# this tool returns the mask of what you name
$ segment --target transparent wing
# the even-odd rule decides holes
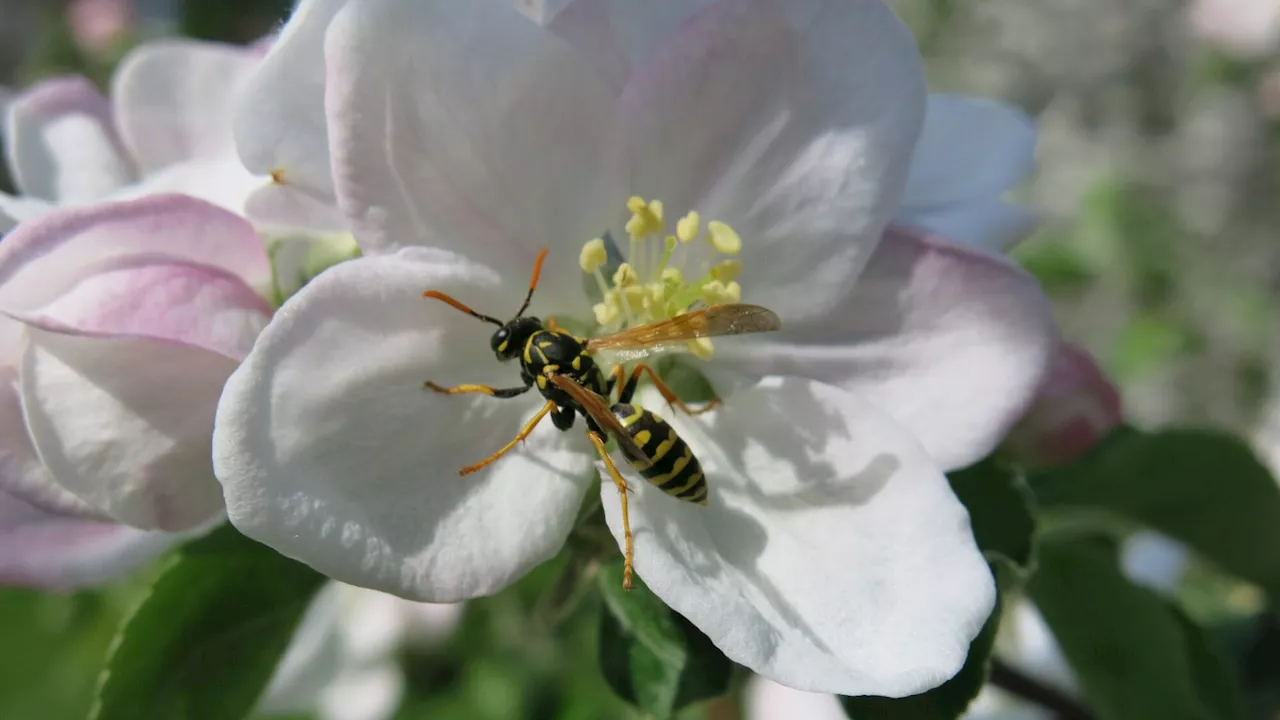
[[[641,356],[664,346],[698,338],[775,331],[781,328],[780,318],[772,311],[759,305],[739,304],[730,304],[705,307],[670,319],[633,328],[609,336],[588,339],[585,350],[592,352],[599,350],[625,351],[646,350]]]
[[[644,454],[621,423],[613,414],[604,398],[576,382],[566,375],[551,375],[550,381],[576,401],[584,410],[601,428],[614,435],[628,457],[644,458]]]

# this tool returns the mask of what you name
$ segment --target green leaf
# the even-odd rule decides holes
[[[852,720],[951,720],[961,716],[986,683],[990,660],[999,626],[1005,600],[1010,589],[1016,586],[1018,573],[1009,561],[998,558],[991,562],[992,571],[996,578],[999,591],[996,607],[971,645],[965,664],[955,676],[938,687],[920,694],[899,699],[869,696],[840,698],[846,712]]]
[[[1033,506],[1034,498],[1019,471],[988,458],[968,468],[950,474],[948,478],[953,491],[969,512],[975,538],[980,548],[989,559],[996,557],[1005,559],[1020,571],[1030,571],[1034,558],[1034,535],[1036,524]]]
[[[1027,586],[1031,597],[1039,608],[1077,676],[1090,706],[1101,720],[1235,720],[1241,717],[1239,696],[1223,699],[1235,692],[1229,671],[1198,632],[1190,632],[1185,619],[1156,593],[1131,583],[1120,570],[1115,545],[1098,538],[1046,538],[1039,547],[1038,571]]]
[[[1280,598],[1280,553],[1258,551],[1262,548],[1280,548],[1280,487],[1244,441],[1230,435],[1213,431],[1174,429],[1151,434],[1124,427],[1114,433],[1077,464],[1033,476],[1031,485],[1042,508],[1105,511],[1146,525],[1183,542],[1225,570],[1263,586],[1273,598]]]
[[[619,696],[656,718],[667,718],[690,703],[720,695],[727,691],[734,666],[689,620],[668,608],[635,577],[631,592],[622,590],[622,564],[614,563],[600,569],[599,580],[605,606],[601,614],[599,649],[601,668],[607,682]]]
[[[115,639],[90,717],[99,720],[131,720],[135,718],[163,718],[167,720],[238,720],[247,715],[265,687],[311,598],[326,579],[319,573],[239,534],[228,524],[176,552]]]

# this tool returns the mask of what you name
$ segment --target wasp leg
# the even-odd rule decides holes
[[[571,429],[574,425],[576,414],[575,409],[568,407],[560,407],[552,411],[551,415],[553,423],[557,429],[564,431]]]
[[[588,437],[595,446],[620,494],[624,535],[624,565],[623,590],[631,590],[631,579],[633,571],[633,540],[629,521],[628,500],[628,490],[626,482],[622,477],[605,448],[604,441],[600,434],[593,432],[589,432]]]
[[[499,398],[510,398],[518,396],[530,390],[532,385],[526,385],[522,387],[506,388],[496,388],[489,386],[473,384],[465,384],[452,387],[444,387],[427,380],[423,387],[439,393],[453,395],[453,394],[480,393]]]
[[[516,437],[499,450],[478,463],[463,468],[459,471],[460,475],[464,476],[475,472],[494,462],[521,442],[528,436],[547,414],[556,408],[556,402],[548,401],[542,408],[521,430]]]
[[[632,370],[631,374],[620,390],[618,402],[623,404],[630,403],[637,389],[640,376],[645,373],[669,405],[674,407],[689,415],[698,415],[709,411],[723,403],[717,398],[696,409],[688,406],[666,383],[662,381],[652,367],[644,363],[639,363]],[[624,371],[621,365],[617,365],[611,372],[611,384],[621,379]]]

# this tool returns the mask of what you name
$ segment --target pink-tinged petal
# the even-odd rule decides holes
[[[595,477],[583,432],[558,433],[548,420],[506,457],[473,475],[459,477],[456,470],[485,458],[509,440],[543,403],[536,391],[508,400],[473,394],[447,396],[425,390],[424,381],[519,386],[518,368],[499,364],[487,348],[493,328],[421,294],[435,288],[478,306],[514,306],[522,291],[488,269],[438,253],[410,249],[397,254],[360,258],[332,267],[287,301],[228,383],[219,408],[214,443],[215,470],[223,486],[230,520],[244,533],[339,580],[423,601],[454,601],[496,592],[559,551],[568,536],[583,494]]]
[[[122,138],[145,175],[184,161],[214,158],[235,158],[231,127],[234,96],[259,61],[255,54],[241,47],[190,40],[164,40],[141,45],[123,59],[113,79],[112,95]]]
[[[10,365],[0,371],[0,491],[50,513],[79,516],[83,519],[95,518],[106,519],[105,515],[97,511],[89,504],[55,482],[39,458],[27,430],[17,385],[17,369]],[[17,324],[12,320],[4,318],[0,323]]]
[[[490,266],[509,279],[527,277],[536,254],[545,247],[553,252],[544,274],[545,301],[558,310],[581,297],[581,273],[574,261],[583,243],[620,224],[626,197],[625,139],[611,90],[570,46],[516,12],[506,0],[476,0],[464,3],[404,3],[397,0],[353,0],[336,17],[327,38],[328,81],[326,99],[339,200],[365,253],[380,253],[415,244],[443,248]]]
[[[911,154],[923,120],[925,93],[919,54],[909,33],[879,0],[827,3],[786,0],[720,0],[684,22],[631,78],[622,100],[632,148],[633,190],[642,197],[662,197],[670,214],[698,210],[704,219],[719,219],[733,226],[743,238],[741,283],[752,301],[774,308],[786,321],[797,321],[827,312],[867,261],[901,197]]]
[[[13,496],[0,492],[0,585],[13,585],[58,590],[68,590],[107,582],[132,571],[158,556],[182,537],[167,533],[142,531],[125,525],[50,513],[25,503]]]
[[[28,345],[20,371],[21,395],[30,434],[42,460],[58,483],[111,517],[138,528],[176,532],[194,529],[221,515],[222,495],[211,468],[210,447],[215,408],[225,381],[237,363],[219,354],[176,343],[141,339],[111,339],[62,334],[28,327]]]
[[[325,77],[324,36],[334,16],[348,0],[300,0],[270,50],[250,77],[237,101],[233,121],[237,152],[245,166],[254,173],[280,177],[280,182],[309,191],[330,202],[334,193],[330,162],[328,131],[325,116]]]
[[[57,205],[49,201],[30,197],[16,196],[0,193],[0,233],[7,233],[22,222],[28,221],[49,213],[57,209]]]
[[[86,78],[67,76],[44,81],[25,91],[9,105],[6,138],[7,159],[17,185],[25,196],[61,203],[82,203],[98,199],[134,180],[135,172],[116,135],[109,103]]]
[[[746,720],[782,720],[786,718],[809,720],[847,720],[848,716],[841,705],[839,698],[831,694],[806,692],[782,685],[760,676],[754,676],[747,685],[744,700]]]
[[[1044,466],[1069,462],[1083,455],[1123,421],[1120,393],[1087,351],[1069,343],[1063,343],[1059,347],[1033,403],[1006,441],[1006,448],[1026,464]]]
[[[1018,109],[994,101],[935,93],[929,96],[924,128],[913,158],[905,195],[894,222],[932,232],[954,242],[1001,253],[1034,228],[1036,217],[1030,211],[1003,203],[1000,198],[1028,178],[1034,169],[1037,134],[1033,121]]]
[[[732,660],[775,681],[803,690],[851,695],[872,694],[899,697],[931,689],[955,674],[965,662],[969,647],[994,605],[995,587],[985,561],[974,540],[967,513],[924,448],[880,408],[849,392],[801,378],[768,378],[752,388],[727,399],[725,409],[695,418],[669,412],[663,415],[696,453],[709,487],[708,505],[700,506],[672,497],[634,475],[628,480],[636,572],[656,595],[692,622]],[[606,482],[601,499],[611,531],[621,541],[620,505],[616,489]],[[664,406],[658,394],[647,388],[641,400],[650,410]]]
[[[123,262],[103,266],[49,305],[20,319],[28,325],[50,331],[96,337],[136,338],[178,343],[214,352],[233,360],[243,359],[270,318],[272,309],[268,302],[236,276],[217,268],[189,263],[149,263]]]
[[[248,222],[232,213],[196,199],[177,195],[163,195],[56,212],[22,225],[0,243],[0,308],[8,312],[29,312],[48,304],[104,263],[139,256],[156,261],[183,261],[213,266],[235,274],[254,287],[268,287],[272,268],[261,240]]]
[[[293,230],[320,233],[344,232],[347,228],[347,221],[332,198],[326,199],[295,185],[284,183],[270,182],[253,190],[245,203],[245,215],[258,226],[287,231]]]
[[[1047,370],[1058,341],[1048,300],[1032,277],[1000,258],[892,227],[842,302],[826,317],[803,323],[785,324],[778,334],[718,342],[715,361],[755,376],[778,374],[809,377],[854,391],[885,409],[920,440],[944,469],[963,467],[986,456],[1024,413]]]
[[[176,193],[204,200],[239,215],[245,215],[248,199],[254,190],[263,183],[263,179],[249,173],[234,156],[221,158],[189,161],[173,165],[152,173],[142,180],[112,195],[111,200],[133,199],[153,195]]]

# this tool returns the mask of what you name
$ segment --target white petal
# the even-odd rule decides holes
[[[195,528],[219,516],[222,508],[221,491],[213,476],[209,453],[214,412],[223,384],[237,363],[221,355],[172,342],[75,336],[28,328],[29,344],[20,372],[22,401],[33,443],[57,482],[111,517],[136,527],[174,532]]]
[[[254,188],[245,202],[245,215],[258,226],[278,230],[297,230],[321,233],[344,232],[348,226],[346,220],[332,198],[325,199],[294,184],[271,182]]]
[[[652,591],[706,634],[730,659],[783,684],[810,691],[900,697],[932,688],[954,675],[965,661],[969,644],[989,615],[996,595],[993,580],[972,536],[967,513],[927,453],[885,413],[851,393],[800,378],[772,378],[729,399],[728,408],[699,418],[666,417],[697,454],[709,484],[709,504],[704,507],[677,500],[634,476],[630,481],[636,571]],[[602,497],[609,526],[621,541],[620,508],[616,491],[606,483]],[[646,392],[650,408],[661,408],[661,400]]]
[[[106,519],[106,516],[66,489],[56,483],[38,456],[27,431],[17,385],[17,369],[9,365],[0,372],[0,491],[49,513],[79,516],[83,519],[93,518]],[[4,318],[0,323],[16,325],[14,321]],[[16,356],[11,362],[19,361]]]
[[[64,590],[99,584],[126,574],[159,555],[182,537],[166,533],[141,531],[124,525],[49,513],[0,491],[0,585],[13,585]]]
[[[1057,335],[1048,301],[1035,279],[1000,258],[891,227],[859,280],[829,315],[811,322],[787,323],[781,333],[717,341],[716,363],[759,377],[777,373],[809,377],[854,391],[886,410],[920,440],[944,469],[961,468],[989,454],[1028,407],[1056,349]]]
[[[234,131],[237,149],[244,164],[252,172],[263,175],[278,175],[284,183],[311,191],[328,200],[334,196],[324,107],[325,79],[324,36],[334,16],[348,0],[301,0],[270,50],[250,77],[238,99],[234,114]]]
[[[1034,169],[1037,134],[1033,122],[1020,110],[994,101],[935,93],[929,96],[924,128],[914,155],[905,195],[894,222],[931,231],[953,241],[1001,253],[1034,226],[1034,215],[1027,210],[1003,204],[999,198],[1027,178]]]
[[[227,386],[219,409],[214,444],[215,465],[233,523],[243,532],[342,581],[427,601],[452,601],[496,592],[561,549],[588,481],[595,481],[584,438],[540,426],[523,446],[481,472],[460,479],[456,470],[486,457],[511,438],[542,402],[534,391],[511,401],[475,395],[442,396],[423,389],[427,379],[446,385],[475,382],[507,387],[519,385],[517,367],[499,365],[486,348],[493,328],[421,294],[428,289],[440,289],[484,311],[490,306],[515,307],[522,288],[504,283],[490,270],[437,253],[410,250],[397,254],[352,260],[327,270],[285,304]]]
[[[26,196],[61,203],[82,203],[100,198],[133,180],[134,170],[119,144],[107,100],[95,90],[89,81],[80,77],[63,77],[46,81],[24,92],[9,105],[6,138],[7,158],[17,186]]]
[[[781,685],[763,677],[753,676],[747,686],[744,699],[746,720],[781,720],[788,718],[807,720],[847,720],[848,716],[842,707],[839,698],[830,694],[806,692]]]
[[[49,305],[20,318],[27,324],[56,332],[102,337],[144,338],[182,344],[211,351],[233,360],[240,360],[246,355],[271,315],[271,306],[233,274],[213,267],[188,263],[136,262],[106,264]]]
[[[900,200],[911,155],[922,122],[925,96],[919,54],[909,33],[879,0],[827,3],[774,0],[726,0],[710,6],[679,27],[632,76],[622,97],[634,162],[633,190],[641,196],[662,198],[672,213],[693,209],[731,225],[744,237],[741,284],[750,291],[750,300],[772,307],[785,319],[796,320],[828,311],[869,257]]]
[[[4,193],[0,193],[0,233],[7,233],[20,223],[42,216],[57,209],[57,205],[49,201],[30,197],[14,196]]]
[[[442,247],[487,264],[509,279],[527,277],[536,253],[546,247],[553,251],[545,279],[548,300],[558,307],[556,293],[580,299],[581,277],[575,259],[583,243],[616,226],[625,209],[625,144],[612,93],[573,49],[511,8],[507,0],[476,0],[464,3],[403,3],[396,0],[353,0],[335,19],[327,39],[328,82],[326,96],[339,200],[365,253],[383,252],[410,245]]]
[[[152,173],[142,181],[122,189],[111,196],[112,200],[128,199],[168,193],[178,193],[206,201],[240,215],[246,215],[248,197],[263,183],[263,179],[250,174],[234,156],[212,159],[203,159],[181,162]]]
[[[342,674],[321,693],[318,715],[321,720],[389,720],[395,713],[403,693],[405,680],[402,669],[393,662],[385,662],[373,666],[358,669]]]
[[[145,175],[188,160],[236,157],[231,129],[233,98],[259,60],[256,54],[245,48],[190,40],[166,40],[142,44],[123,59],[113,79],[112,95],[122,138]]]
[[[1028,208],[996,199],[975,199],[936,209],[903,208],[895,219],[895,224],[916,229],[961,245],[997,254],[1004,254],[1028,236],[1038,225],[1040,217]]]
[[[123,258],[144,256],[154,261],[173,260],[209,265],[233,273],[251,286],[263,288],[270,284],[271,266],[260,238],[246,221],[229,212],[189,197],[163,194],[131,201],[96,204],[90,207],[60,211],[25,224],[6,237],[0,248],[0,307],[9,312],[31,311],[47,304],[106,262]]]

